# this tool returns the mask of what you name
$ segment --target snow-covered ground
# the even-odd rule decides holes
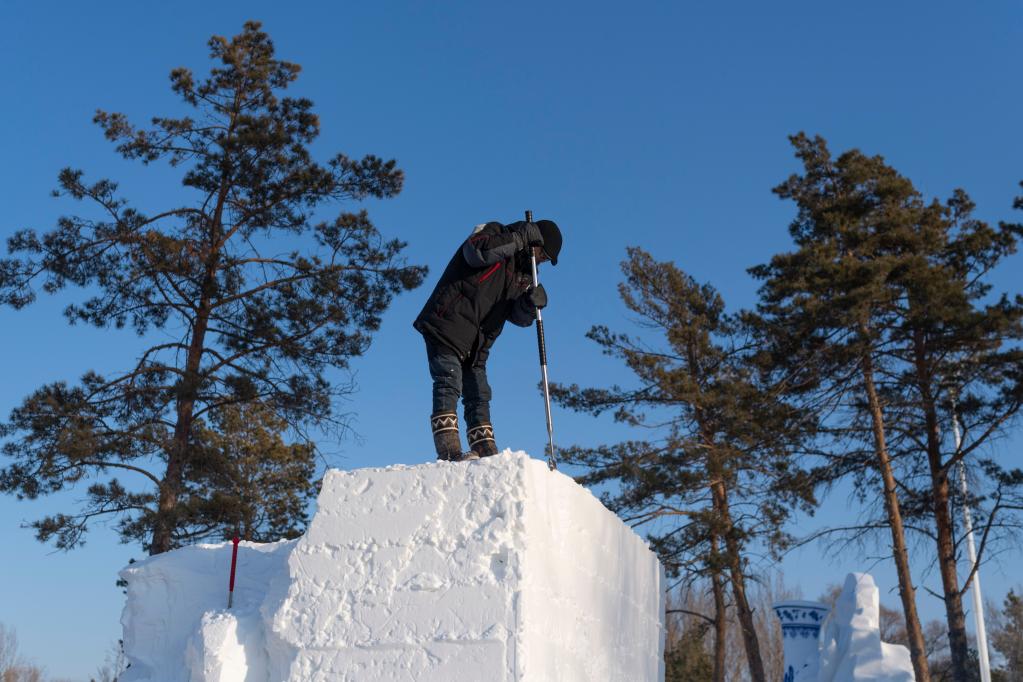
[[[240,545],[234,607],[226,610],[231,543],[202,545],[170,552],[130,566],[121,573],[128,582],[128,598],[123,617],[125,649],[131,665],[122,682],[267,682],[281,680],[535,681],[618,680],[632,682],[663,679],[663,570],[646,543],[584,488],[524,453],[507,451],[499,456],[469,463],[442,463],[327,472],[315,515],[306,535],[294,542]]]

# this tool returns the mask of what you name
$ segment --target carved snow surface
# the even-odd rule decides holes
[[[302,539],[268,545],[241,542],[233,609],[225,609],[231,543],[192,546],[133,564],[121,573],[128,582],[128,599],[123,618],[126,653],[131,664],[122,682],[433,681],[485,681],[663,680],[663,570],[642,539],[572,479],[521,453],[508,452],[472,463],[436,463],[326,473],[313,522]]]
[[[879,626],[879,591],[871,575],[864,573],[850,573],[846,578],[842,592],[833,609],[821,628],[819,646],[819,682],[911,682],[915,679],[908,649],[903,646],[881,642]]]
[[[195,681],[242,682],[268,679],[265,672],[268,661],[260,607],[272,576],[287,575],[287,557],[297,540],[268,544],[241,542],[233,610],[226,611],[228,578],[231,558],[231,543],[194,545],[131,564],[119,574],[127,581],[127,601],[122,615],[123,641],[130,668],[118,678],[120,682],[152,681],[183,682]]]

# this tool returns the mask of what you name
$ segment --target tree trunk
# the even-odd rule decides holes
[[[195,404],[199,386],[199,372],[208,317],[201,314],[196,320],[186,362],[186,366],[177,402],[174,438],[168,450],[167,468],[160,484],[158,506],[154,523],[153,538],[150,548],[150,555],[156,555],[170,550],[173,545],[173,533],[176,527],[176,509],[183,484],[184,467],[189,456],[190,440]]]
[[[722,528],[725,541],[726,559],[737,614],[743,639],[751,682],[767,682],[753,616],[746,594],[744,576],[741,563],[740,549],[734,534],[733,523],[731,519],[726,487],[719,475],[712,486],[714,505]]]
[[[931,682],[923,635],[915,603],[915,592],[910,571],[901,512],[896,490],[896,484],[887,449],[882,411],[874,382],[873,361],[868,351],[862,356],[861,363],[869,410],[871,415],[878,469],[883,481],[883,497],[892,537],[893,551],[899,582],[899,588],[906,625],[910,651],[916,682]]]
[[[932,497],[936,528],[936,538],[939,568],[942,582],[946,612],[952,672],[954,682],[970,682],[974,677],[969,674],[970,661],[966,625],[966,618],[959,589],[952,523],[949,508],[949,493],[947,476],[942,471],[934,472],[932,463]]]
[[[973,679],[969,672],[970,664],[965,615],[958,581],[953,522],[950,509],[948,471],[942,464],[940,429],[928,368],[925,340],[921,331],[914,332],[914,349],[918,386],[925,417],[927,441],[927,456],[931,479],[931,499],[936,531],[936,544],[939,572],[941,576],[947,621],[952,673],[954,682],[968,682]]]
[[[202,357],[205,349],[205,337],[208,327],[220,258],[223,212],[231,188],[229,167],[226,161],[221,176],[217,200],[210,222],[209,242],[202,254],[202,261],[205,270],[199,293],[199,299],[183,376],[180,382],[177,400],[175,430],[172,443],[168,450],[168,462],[164,477],[161,482],[150,555],[160,554],[172,548],[176,509],[183,484],[184,467],[189,456],[191,431],[194,417],[194,409],[201,381],[200,373]],[[237,109],[231,118],[228,135],[234,130]]]
[[[716,534],[711,535],[711,552],[715,563],[711,573],[712,589],[715,609],[714,616],[714,631],[715,635],[714,648],[713,682],[725,682],[727,623],[727,617],[724,579],[716,563],[719,552],[719,541]]]
[[[730,515],[724,469],[716,445],[713,431],[706,422],[706,416],[702,408],[697,405],[694,410],[694,415],[700,435],[707,450],[705,465],[712,495],[712,505],[715,512],[715,526],[711,532],[715,548],[719,537],[725,540],[725,557],[743,638],[745,652],[752,682],[767,682],[752,613],[746,595],[741,563],[741,552],[734,530],[734,525]],[[698,381],[700,374],[695,347],[691,343],[687,347],[688,368],[693,379]],[[714,561],[714,576],[720,575],[720,562]]]

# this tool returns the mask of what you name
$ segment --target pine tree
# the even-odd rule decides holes
[[[782,523],[793,506],[812,502],[791,463],[790,454],[803,436],[801,415],[778,401],[758,382],[753,349],[737,317],[726,314],[723,299],[711,286],[699,284],[671,263],[658,262],[640,248],[630,248],[622,268],[627,280],[619,288],[626,307],[640,316],[643,326],[656,332],[665,348],[648,346],[644,341],[597,326],[587,334],[609,355],[622,359],[641,383],[633,391],[615,386],[606,389],[554,386],[551,395],[567,407],[597,415],[613,409],[617,420],[637,427],[646,426],[648,417],[664,427],[658,438],[591,448],[563,449],[564,458],[591,469],[579,481],[591,485],[615,481],[619,492],[605,496],[605,503],[631,523],[657,522],[658,531],[650,533],[653,545],[671,571],[693,580],[707,577],[715,593],[715,624],[724,624],[724,588],[730,586],[752,680],[765,680],[759,640],[748,595],[748,547],[755,539],[778,543],[783,539]],[[722,679],[723,626],[717,629],[714,679]]]
[[[695,627],[683,631],[667,641],[665,649],[665,682],[689,682],[693,680],[706,680],[713,679],[713,667],[712,662],[705,649],[703,641],[707,628],[701,627]]]
[[[998,672],[1005,681],[1023,679],[1023,599],[1011,589],[1004,600],[1002,611],[998,614],[991,632],[991,642],[993,646],[1001,655],[1003,659],[1003,664]]]
[[[1020,351],[1014,345],[1023,335],[1023,299],[1003,297],[989,305],[980,303],[989,293],[985,274],[1015,248],[1021,228],[1004,224],[995,229],[972,218],[973,203],[960,190],[945,204],[925,203],[912,184],[878,157],[867,157],[854,149],[833,160],[824,140],[800,135],[791,138],[805,169],[774,190],[798,205],[798,215],[790,230],[798,248],[751,271],[762,280],[762,326],[772,336],[779,369],[787,373],[791,392],[813,397],[847,450],[830,468],[830,476],[855,475],[863,495],[869,495],[869,469],[856,442],[873,444],[873,471],[880,479],[887,518],[880,522],[890,528],[911,650],[918,679],[926,679],[926,657],[915,607],[904,528],[906,520],[932,528],[946,607],[951,666],[956,680],[973,679],[957,565],[958,558],[949,477],[958,463],[969,463],[973,472],[985,472],[999,496],[1019,494],[1012,475],[990,461],[975,461],[976,449],[1019,411],[1023,394]],[[957,393],[962,414],[969,414],[969,436],[958,452],[941,424]],[[990,529],[995,514],[986,517]]]
[[[190,470],[186,475],[188,485],[181,505],[189,528],[193,530],[188,540],[195,543],[207,536],[222,538],[236,533],[243,540],[265,542],[297,537],[303,533],[308,522],[307,511],[319,488],[314,482],[316,466],[314,445],[308,442],[288,444],[282,438],[287,426],[283,420],[261,403],[227,406],[213,413],[209,424],[197,424],[195,431],[196,456],[190,463]]]
[[[805,173],[793,176],[774,190],[781,198],[794,200],[799,211],[789,230],[798,250],[773,256],[769,264],[750,269],[752,274],[763,281],[758,309],[773,347],[772,360],[783,375],[790,394],[815,395],[819,411],[842,423],[837,429],[853,438],[858,434],[870,441],[891,537],[912,662],[918,682],[930,680],[910,568],[903,516],[888,441],[889,436],[883,400],[884,387],[877,384],[890,371],[880,350],[894,321],[898,296],[886,285],[900,261],[895,257],[919,207],[913,187],[876,157],[868,158],[853,151],[833,160],[822,138],[809,139],[802,133],[791,138]],[[863,462],[858,458],[845,465],[855,467]],[[864,434],[862,417],[869,426]]]
[[[981,525],[980,559],[984,556],[994,524],[1008,528],[1012,522],[999,509],[1000,503],[1010,507],[1021,491],[1012,474],[988,458],[978,458],[979,449],[1017,416],[1023,403],[1023,354],[1016,342],[1023,338],[1023,298],[1002,296],[985,305],[991,287],[984,276],[1014,249],[1022,228],[1004,223],[997,230],[972,217],[973,203],[963,191],[957,190],[945,206],[929,205],[925,219],[915,226],[916,241],[904,257],[906,266],[889,284],[904,292],[897,327],[893,330],[891,351],[904,365],[895,382],[904,398],[905,416],[893,428],[906,444],[899,447],[925,464],[918,484],[905,474],[900,478],[923,508],[918,512],[932,524],[947,618],[952,679],[969,680],[977,676],[977,660],[970,652],[962,597],[969,585],[960,588],[956,524],[953,506],[957,467],[965,466],[1001,500],[989,510],[982,509],[979,496],[959,503],[972,505]],[[956,410],[955,418],[965,424],[966,439],[958,448],[950,437],[951,410]]]
[[[310,100],[279,95],[297,79],[301,67],[275,58],[273,43],[257,22],[248,22],[234,39],[215,36],[208,42],[215,65],[201,82],[186,68],[173,69],[170,84],[195,116],[153,118],[151,128],[137,128],[122,114],[99,111],[94,119],[124,158],[148,164],[162,160],[181,171],[181,184],[192,198],[182,205],[146,211],[131,206],[109,179],[87,182],[83,171],[67,168],[60,173],[57,194],[93,205],[92,215],[64,217],[51,232],[19,231],[8,242],[9,258],[0,261],[0,301],[19,308],[32,302],[37,288],[52,294],[72,285],[84,288],[90,297],[66,307],[68,321],[105,328],[130,326],[151,345],[124,371],[109,377],[88,371],[77,385],[60,382],[41,387],[16,408],[4,428],[4,453],[14,461],[0,471],[0,490],[30,498],[59,491],[87,479],[98,479],[83,510],[38,521],[39,539],[55,538],[63,549],[77,545],[89,519],[118,514],[130,540],[148,532],[144,545],[152,555],[169,550],[195,535],[187,500],[191,474],[218,469],[209,459],[223,456],[196,437],[200,422],[231,406],[257,403],[295,429],[345,426],[332,409],[333,397],[347,389],[329,382],[324,373],[364,353],[392,296],[420,285],[426,269],[404,264],[402,241],[384,240],[365,212],[339,212],[331,219],[317,218],[317,208],[341,201],[392,197],[400,191],[404,176],[395,163],[370,155],[358,161],[338,153],[324,165],[313,160],[308,148],[320,132]],[[110,476],[120,471],[149,485],[141,492]]]

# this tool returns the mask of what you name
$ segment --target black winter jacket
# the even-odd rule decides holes
[[[492,345],[503,329],[506,319],[521,327],[529,327],[535,318],[535,308],[525,294],[532,283],[524,222],[513,223],[507,226],[497,222],[490,222],[476,228],[451,259],[434,290],[413,325],[423,335],[452,349],[463,362],[471,359],[477,366],[485,363]]]

